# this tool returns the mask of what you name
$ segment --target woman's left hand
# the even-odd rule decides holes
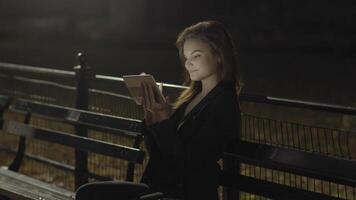
[[[170,117],[172,111],[172,107],[171,107],[169,98],[167,97],[162,101],[164,102],[158,102],[155,97],[154,91],[151,85],[147,84],[148,83],[143,82],[141,86],[142,92],[142,103],[145,113],[146,124],[148,125],[161,121]]]

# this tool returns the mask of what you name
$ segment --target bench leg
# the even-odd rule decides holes
[[[16,172],[18,172],[24,157],[26,146],[26,137],[22,136],[21,136],[19,140],[17,153],[15,158],[8,168],[10,170]]]
[[[16,172],[18,172],[24,157],[26,148],[26,137],[24,136],[20,136],[17,153],[15,158],[8,168],[10,170]],[[24,121],[25,124],[29,124],[31,115],[30,113],[26,113]]]

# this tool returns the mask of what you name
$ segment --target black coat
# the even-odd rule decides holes
[[[144,131],[145,135],[145,143],[150,154],[150,158],[142,178],[141,182],[146,183],[154,191],[159,191],[164,193],[170,197],[176,197],[187,200],[195,200],[199,199],[210,200],[217,200],[218,175],[220,168],[217,162],[221,157],[228,143],[236,140],[239,138],[241,123],[241,119],[238,99],[236,93],[235,86],[230,82],[226,81],[222,81],[214,88],[182,119],[186,108],[189,102],[184,103],[174,112],[170,118],[146,127]]]

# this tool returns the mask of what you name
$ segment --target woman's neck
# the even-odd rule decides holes
[[[200,96],[204,97],[205,96],[219,83],[219,79],[215,76],[211,76],[213,77],[210,77],[201,81],[202,85],[202,89],[200,93]]]

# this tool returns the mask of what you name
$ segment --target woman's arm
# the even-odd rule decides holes
[[[141,86],[143,96],[142,103],[144,110],[144,117],[142,127],[143,125],[143,133],[145,137],[145,143],[149,152],[150,156],[162,155],[161,149],[157,143],[157,141],[154,137],[152,133],[154,129],[158,129],[162,132],[167,133],[167,134],[175,131],[174,125],[170,122],[173,120],[169,120],[172,112],[172,107],[171,107],[169,98],[167,96],[164,102],[158,102],[155,98],[152,87],[144,82]]]

